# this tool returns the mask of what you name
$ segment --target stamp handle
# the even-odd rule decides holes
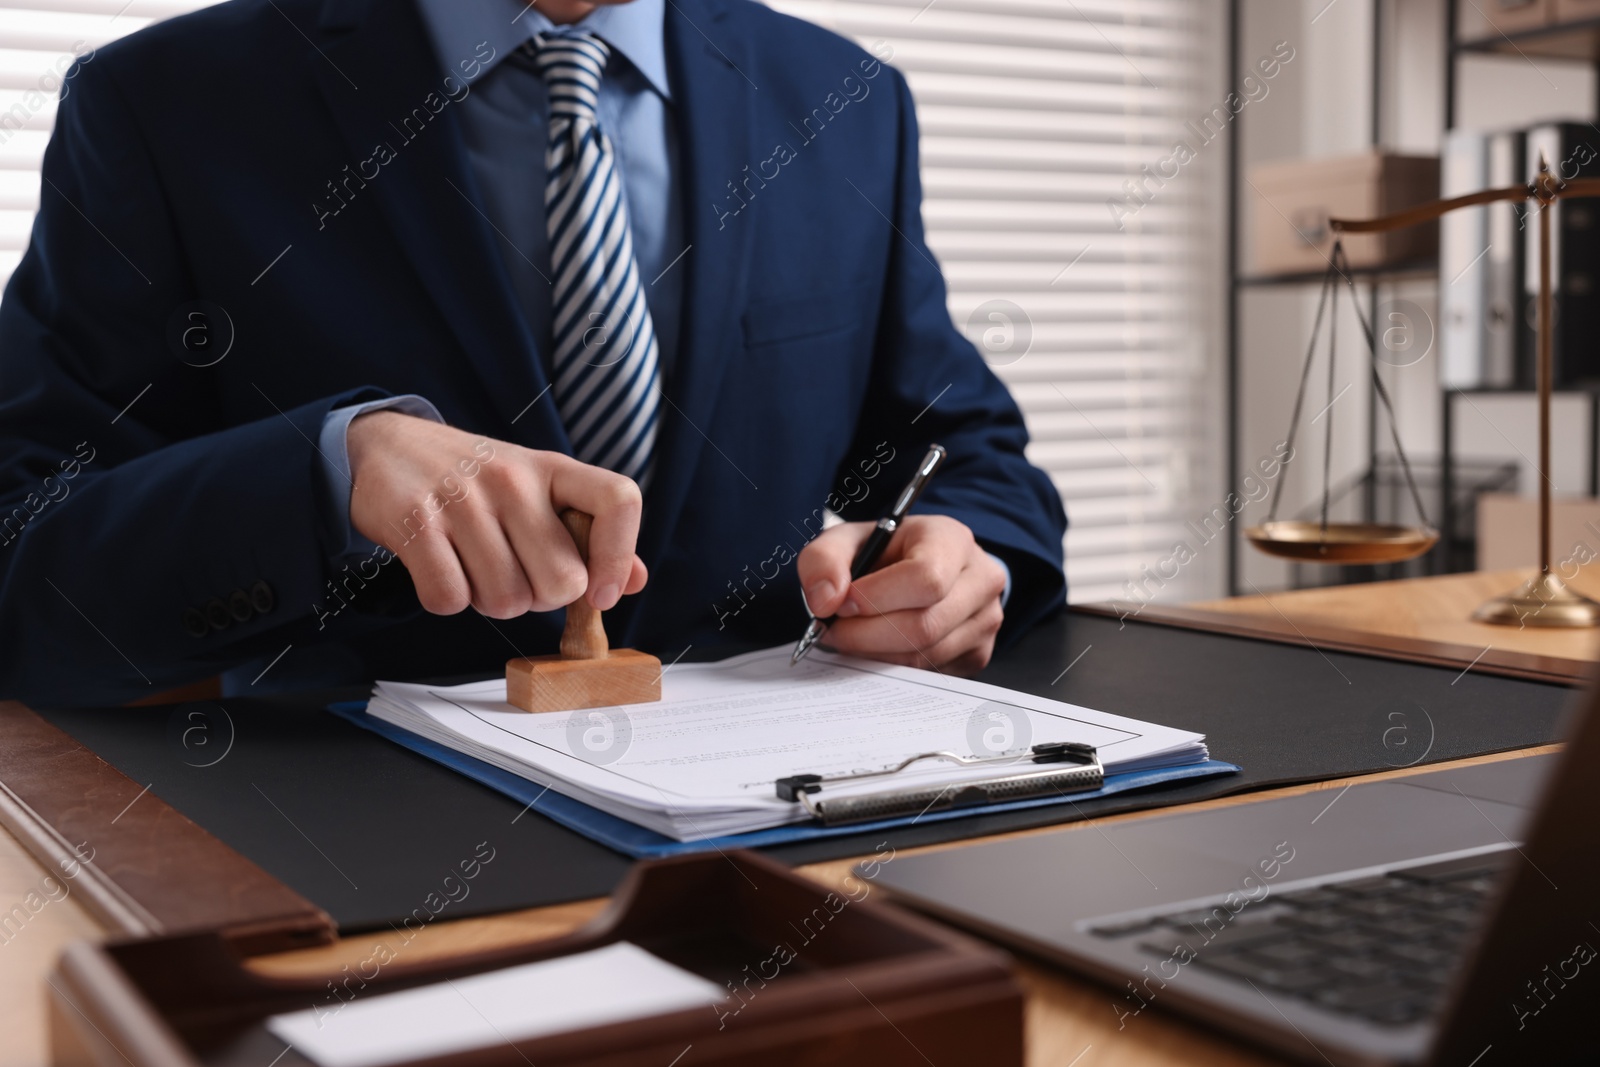
[[[600,613],[581,596],[567,607],[565,627],[560,642],[560,655],[566,659],[606,659],[609,654],[609,644]],[[574,509],[564,509],[559,516],[572,537],[581,558],[587,563],[592,515]]]

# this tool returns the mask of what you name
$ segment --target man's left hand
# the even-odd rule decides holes
[[[978,544],[969,528],[953,518],[934,515],[908,516],[884,553],[876,570],[851,582],[849,576],[852,559],[873,528],[872,522],[841,523],[824,531],[799,553],[798,573],[809,608],[819,619],[837,615],[821,643],[835,651],[896,664],[965,675],[975,674],[988,664],[1004,616],[1001,599],[1006,580],[1005,569]]]

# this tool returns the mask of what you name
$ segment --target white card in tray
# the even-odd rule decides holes
[[[527,1040],[536,1037],[720,1003],[726,991],[626,941],[599,949],[319,1008],[274,1016],[265,1023],[273,1034],[322,1067],[373,1067]]]

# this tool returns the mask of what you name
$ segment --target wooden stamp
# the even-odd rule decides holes
[[[521,710],[537,713],[660,701],[662,668],[659,658],[630,649],[611,650],[600,613],[581,597],[568,606],[559,655],[519,658],[508,661],[506,669],[507,702]],[[560,514],[582,557],[587,561],[591,516],[569,508]]]

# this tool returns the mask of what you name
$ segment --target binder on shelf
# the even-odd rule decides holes
[[[448,957],[401,957],[354,982],[348,964],[333,960],[265,973],[251,967],[222,931],[68,947],[49,983],[52,1062],[58,1067],[218,1067],[240,1063],[306,1067],[312,1062],[268,1031],[269,1017],[326,1003],[336,987],[342,1004],[629,942],[727,992],[723,999],[688,1009],[486,1046],[453,1055],[406,1058],[391,1067],[441,1067],[445,1062],[490,1067],[626,1067],[730,1067],[741,1064],[781,1067],[866,1061],[882,1067],[923,1067],[928,1048],[948,1067],[1021,1067],[1023,996],[1004,954],[874,898],[869,876],[854,876],[837,892],[750,852],[649,861],[634,866],[607,910],[579,931],[553,940],[495,946]]]
[[[1600,360],[1592,340],[1600,330],[1600,304],[1595,293],[1600,284],[1600,244],[1596,241],[1597,207],[1593,201],[1580,199],[1552,204],[1551,252],[1554,317],[1552,328],[1552,387],[1559,390],[1594,386],[1600,382]],[[1541,156],[1546,162],[1560,180],[1600,177],[1600,134],[1587,122],[1556,122],[1533,127],[1526,131],[1524,173],[1529,181],[1537,174]],[[1516,385],[1531,390],[1535,385],[1537,299],[1539,288],[1538,228],[1530,226],[1524,241],[1523,295],[1521,321],[1521,371]]]
[[[1511,389],[1523,384],[1527,362],[1519,354],[1524,345],[1522,274],[1526,229],[1523,204],[1501,202],[1452,213],[1440,220],[1440,315],[1441,382],[1450,389]],[[1446,135],[1441,162],[1441,196],[1452,196],[1524,182],[1524,134],[1520,131],[1489,133],[1457,129]]]

